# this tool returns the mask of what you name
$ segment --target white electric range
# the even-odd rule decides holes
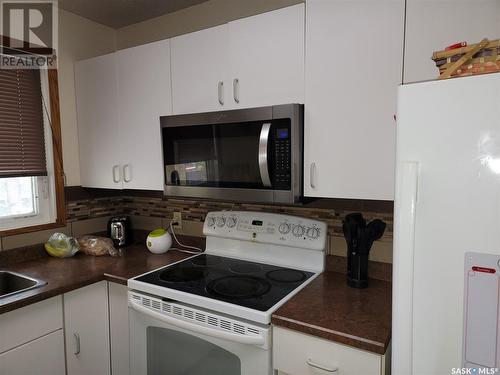
[[[129,280],[129,317],[130,325],[131,373],[200,375],[204,374],[235,375],[272,374],[270,321],[272,313],[323,271],[327,228],[323,222],[293,216],[258,212],[223,211],[208,213],[202,230],[206,236],[206,248],[205,252]]]

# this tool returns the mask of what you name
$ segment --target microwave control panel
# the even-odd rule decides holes
[[[274,182],[274,188],[278,190],[288,190],[291,186],[291,139],[290,128],[288,124],[284,124],[276,123],[274,129]]]

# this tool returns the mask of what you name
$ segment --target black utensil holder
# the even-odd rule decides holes
[[[368,285],[368,254],[361,254],[353,252],[348,252],[347,283],[350,287],[357,288],[366,288]]]

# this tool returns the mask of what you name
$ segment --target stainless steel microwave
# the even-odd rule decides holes
[[[265,107],[160,117],[162,135],[165,182],[164,195],[171,196],[206,198],[249,202],[292,203],[298,202],[302,196],[303,156],[303,104],[287,104]]]

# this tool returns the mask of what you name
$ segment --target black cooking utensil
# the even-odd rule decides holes
[[[370,229],[372,237],[373,240],[377,240],[381,238],[383,235],[385,231],[386,227],[386,223],[379,219],[376,219],[371,222],[367,225],[372,229]]]
[[[343,229],[344,235],[346,239],[348,249],[353,252],[356,252],[358,244],[361,234],[364,230],[366,226],[366,222],[361,213],[352,213],[345,216],[343,223]]]
[[[361,213],[347,214],[343,222],[343,230],[347,245],[348,268],[347,273],[347,282],[351,287],[360,288],[364,288],[368,286],[368,259],[369,253],[374,241],[382,237],[386,227],[386,225],[382,220],[376,219],[367,224]]]

